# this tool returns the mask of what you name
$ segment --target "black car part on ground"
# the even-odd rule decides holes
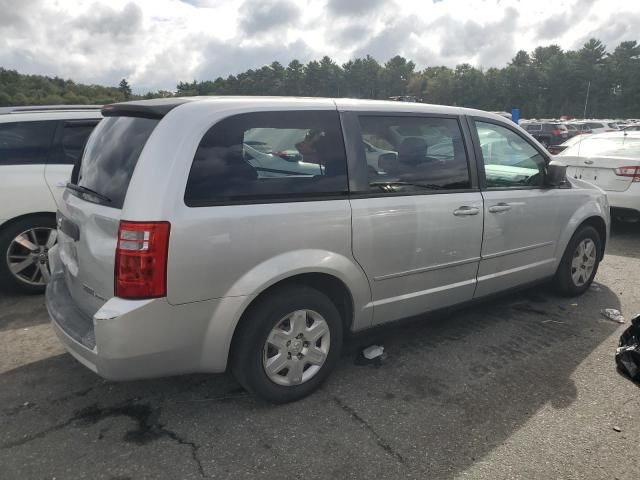
[[[631,326],[627,328],[620,338],[618,347],[616,351],[615,358],[618,369],[621,373],[628,377],[635,382],[640,382],[640,314],[631,320]]]

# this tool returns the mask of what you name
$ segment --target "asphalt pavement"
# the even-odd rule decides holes
[[[616,373],[613,356],[619,336],[634,313],[640,312],[640,225],[615,225],[606,258],[590,291],[578,298],[560,298],[544,285],[452,312],[422,318],[351,338],[337,369],[319,392],[294,404],[273,407],[247,395],[229,375],[195,375],[115,384],[101,379],[64,352],[50,328],[42,296],[23,296],[0,292],[0,479],[136,479],[267,478],[271,479],[318,478],[391,479],[395,478],[534,479],[636,479],[640,477],[640,388]],[[388,357],[378,365],[361,365],[356,359],[359,348],[374,343],[383,344]],[[628,320],[623,326],[601,317],[599,311],[606,307],[619,308]]]

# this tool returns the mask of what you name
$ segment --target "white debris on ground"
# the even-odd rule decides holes
[[[384,351],[384,347],[382,346],[376,345],[372,345],[362,350],[362,353],[365,358],[369,360],[375,359],[376,358],[382,356]]]
[[[608,308],[601,310],[601,314],[606,318],[618,323],[624,323],[625,321],[624,317],[619,310],[611,308]]]

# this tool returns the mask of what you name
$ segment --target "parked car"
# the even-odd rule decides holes
[[[529,121],[520,125],[545,147],[561,144],[569,138],[569,133],[566,125],[555,122],[535,122]]]
[[[571,122],[571,126],[572,124],[580,133],[581,134],[589,134],[593,133],[593,132],[587,124],[583,122]]]
[[[582,123],[587,128],[593,133],[598,133],[611,132],[619,130],[616,124],[612,122],[598,121],[589,120]]]
[[[477,110],[398,102],[319,99],[190,97],[113,104],[102,109],[105,118],[89,138],[76,182],[66,189],[58,218],[58,245],[49,252],[53,272],[45,299],[54,330],[67,349],[86,366],[106,378],[120,380],[230,369],[245,388],[270,402],[294,401],[316,390],[337,363],[345,334],[407,317],[483,298],[512,288],[552,278],[561,293],[575,296],[587,290],[602,259],[609,232],[609,208],[605,193],[585,181],[566,179],[564,166],[553,163],[545,150],[528,133],[504,118]],[[298,130],[296,146],[303,162],[320,165],[318,172],[301,172],[299,168],[269,167],[274,156],[262,158],[259,169],[243,156],[246,140],[256,128],[279,139],[283,130]],[[381,156],[377,171],[367,160],[364,139],[395,153]],[[259,142],[272,144],[267,134]]]
[[[569,139],[560,145],[553,146],[547,147],[550,154],[556,155],[570,147],[577,144],[590,136],[587,134],[580,134],[582,135],[575,136]]]
[[[640,125],[636,125],[629,125],[624,127],[623,130],[623,131],[628,132],[636,131],[640,131]]]
[[[574,137],[583,133],[581,129],[575,124],[571,123],[564,123],[565,127],[567,128],[568,136],[569,139]]]
[[[99,106],[39,106],[35,107],[4,107],[0,116],[0,285],[27,292],[43,292],[49,276],[47,252],[56,242],[55,214],[75,162],[79,159],[88,136],[101,117]]]
[[[608,196],[613,216],[624,218],[640,218],[640,132],[614,132],[590,135],[582,141],[564,150],[560,155],[561,160],[568,165],[568,176],[590,182],[606,191]]]

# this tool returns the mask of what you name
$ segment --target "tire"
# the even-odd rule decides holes
[[[0,230],[0,286],[19,292],[36,294],[44,292],[49,270],[47,253],[50,247],[55,244],[56,233],[50,233],[56,230],[55,216],[47,215],[34,215],[12,222]],[[14,270],[18,267],[20,262],[31,260],[29,265],[16,273],[12,272],[11,264]],[[25,245],[32,247],[37,247],[37,250],[23,246],[15,241],[18,237],[26,239]],[[50,237],[53,243],[47,243]],[[42,270],[46,267],[46,273]],[[33,232],[34,238],[30,232]]]
[[[243,318],[235,335],[232,349],[231,368],[235,377],[246,390],[269,402],[279,404],[298,400],[317,390],[336,365],[341,352],[343,337],[343,322],[336,306],[324,293],[306,286],[290,286],[277,289],[250,307]],[[313,338],[326,330],[325,334],[317,340]],[[266,370],[271,365],[271,377]],[[320,360],[324,349],[324,360]]]
[[[578,229],[569,242],[554,278],[555,287],[558,292],[566,296],[575,296],[580,295],[586,291],[590,286],[597,272],[599,264],[602,243],[599,234],[596,229],[591,226],[584,226]],[[579,248],[592,245],[595,250],[593,259],[589,252],[580,257]],[[592,261],[592,269],[581,267],[584,265],[591,265]],[[589,257],[589,261],[585,260]]]

